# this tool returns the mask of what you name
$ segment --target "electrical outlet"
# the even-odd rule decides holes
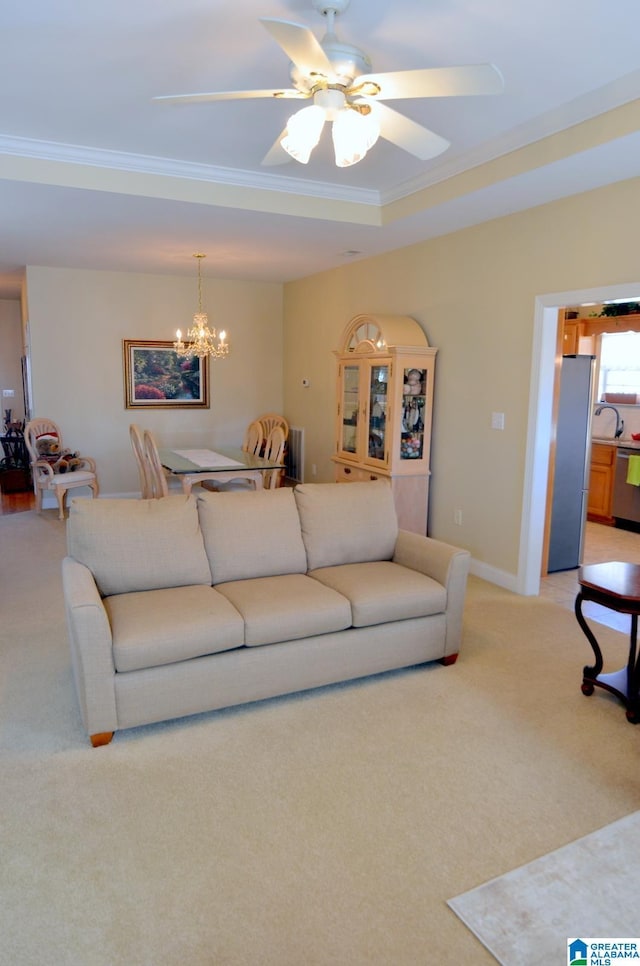
[[[2,396],[5,398],[11,398],[15,397],[15,390],[11,389],[3,389],[2,392]]]
[[[317,467],[315,463],[311,465],[311,472],[312,476],[316,476],[317,474]]]
[[[462,525],[462,509],[454,509],[454,524],[460,526]]]
[[[491,428],[497,430],[504,430],[505,426],[505,414],[501,412],[493,412],[491,415]]]

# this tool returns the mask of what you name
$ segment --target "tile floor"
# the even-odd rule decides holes
[[[587,521],[584,545],[584,563],[588,564],[616,560],[625,561],[640,564],[640,534]],[[572,610],[578,590],[577,575],[578,569],[551,574],[541,580],[540,595]],[[618,614],[591,602],[586,602],[583,607],[584,616],[611,627],[628,633],[630,625],[630,617]]]

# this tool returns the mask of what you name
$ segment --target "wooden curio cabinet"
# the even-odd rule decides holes
[[[344,334],[342,348],[336,352],[338,363],[336,450],[334,457],[337,482],[352,482],[387,478],[392,486],[400,528],[423,534],[427,531],[432,411],[436,349],[429,346],[425,335],[416,321],[406,316],[362,315],[351,320]]]

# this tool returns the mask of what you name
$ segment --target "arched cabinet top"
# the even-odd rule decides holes
[[[339,354],[355,353],[368,354],[386,351],[389,347],[398,346],[419,348],[429,346],[426,336],[417,321],[409,316],[376,314],[360,314],[351,319],[344,332]]]

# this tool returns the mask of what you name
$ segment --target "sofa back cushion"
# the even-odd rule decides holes
[[[342,564],[392,559],[399,530],[391,486],[385,480],[359,483],[299,484],[294,491],[301,523],[302,536],[306,550],[309,570]]]
[[[200,529],[195,496],[173,495],[157,500],[115,499],[72,500],[67,527],[68,554],[91,569],[102,596],[191,585],[211,585],[211,575]]]
[[[306,572],[306,557],[294,495],[291,488],[284,488],[243,492],[204,492],[198,496],[198,509],[201,527],[214,585],[229,581]]]

